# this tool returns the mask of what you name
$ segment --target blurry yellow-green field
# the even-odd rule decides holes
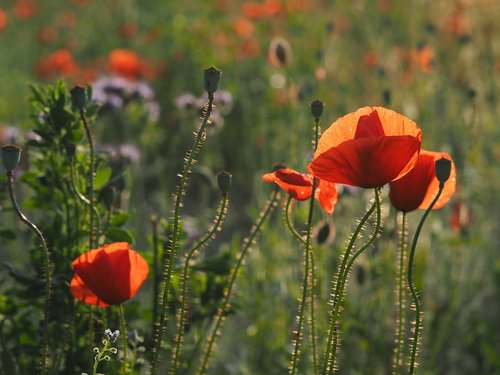
[[[94,97],[107,107],[92,126],[98,150],[114,155],[113,166],[129,168],[123,174],[123,195],[120,208],[131,213],[127,227],[136,248],[151,255],[151,214],[166,220],[172,211],[171,197],[186,149],[190,148],[204,102],[202,69],[214,65],[223,71],[219,101],[203,150],[194,169],[183,211],[185,236],[190,242],[211,222],[216,205],[215,174],[224,168],[234,175],[228,217],[213,246],[207,248],[201,259],[236,250],[265,201],[271,186],[260,179],[278,161],[304,173],[310,160],[313,124],[308,103],[319,98],[326,104],[321,123],[324,130],[340,116],[365,106],[385,106],[414,120],[421,127],[423,149],[444,151],[452,155],[457,171],[457,191],[448,205],[431,214],[423,230],[416,254],[416,274],[425,314],[417,374],[436,375],[500,375],[500,203],[500,3],[496,0],[354,0],[176,1],[138,0],[1,0],[0,5],[0,144],[28,142],[34,114],[29,108],[30,83],[51,83],[62,77],[68,86],[94,85]],[[264,375],[287,374],[303,266],[303,248],[287,233],[280,206],[257,240],[239,277],[237,293],[216,348],[210,374]],[[339,374],[391,374],[396,313],[394,288],[398,240],[398,220],[383,188],[383,233],[376,245],[360,257],[351,273],[343,316]],[[362,189],[343,188],[332,217],[317,210],[313,219],[318,287],[317,332],[320,344],[326,335],[331,278],[339,262],[339,255],[371,195]],[[0,318],[17,319],[22,309],[7,297],[14,284],[5,262],[33,275],[25,247],[31,244],[29,234],[16,223],[3,190],[0,194]],[[128,319],[148,343],[151,338],[151,279],[130,304],[135,304]],[[41,222],[50,213],[37,210],[28,190],[24,190],[25,211]],[[297,203],[295,222],[300,229],[307,219],[308,204]],[[408,214],[411,237],[422,212]],[[196,354],[194,331],[186,339],[187,350]],[[0,354],[13,345],[12,331],[8,340],[0,341]],[[303,359],[299,373],[312,375],[309,362]],[[210,276],[198,276],[194,282],[202,289]],[[13,240],[1,230],[13,231],[18,239]],[[207,321],[200,320],[196,329],[205,330]],[[304,353],[311,351],[305,342]]]

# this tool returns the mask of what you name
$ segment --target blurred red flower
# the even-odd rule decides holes
[[[233,23],[233,27],[236,33],[240,36],[244,38],[250,37],[253,33],[254,30],[254,26],[252,22],[248,19],[243,17],[238,17]]]
[[[125,242],[116,242],[88,252],[81,255],[72,263],[72,267],[75,272],[74,276],[70,284],[70,291],[75,298],[85,303],[102,307],[121,303],[130,299],[134,296],[146,278],[149,271],[146,261],[135,251],[129,248],[129,244]]]
[[[312,193],[313,179],[312,175],[300,173],[292,169],[286,168],[279,169],[272,173],[269,173],[262,176],[262,180],[265,182],[273,182],[280,186],[283,190],[289,194],[294,198],[301,201],[309,199]],[[319,202],[324,211],[331,215],[333,212],[335,203],[337,202],[337,192],[335,184],[326,181],[320,180],[315,192],[315,197]]]
[[[416,164],[420,150],[421,138],[421,131],[415,123],[399,113],[380,107],[364,107],[337,120],[326,130],[320,139],[313,161],[309,164],[308,169],[314,176],[330,182],[366,188],[380,187],[407,174]]]
[[[432,48],[428,45],[424,45],[419,47],[411,52],[411,65],[415,68],[425,73],[429,73],[432,71],[434,60],[434,52]]]
[[[111,72],[117,75],[125,77],[131,79],[137,78],[141,73],[143,68],[143,64],[138,54],[134,51],[126,49],[115,49],[110,52],[108,57],[108,61]]]
[[[427,209],[437,194],[439,183],[435,175],[435,161],[444,158],[451,160],[450,155],[446,153],[421,150],[417,163],[413,169],[403,177],[395,181],[389,182],[390,190],[389,195],[391,203],[398,210],[404,212],[409,212],[418,208],[423,209]],[[444,206],[455,192],[456,186],[456,173],[453,161],[450,177],[445,184],[443,192],[433,208],[438,209]]]
[[[7,16],[6,12],[2,9],[0,7],[0,32],[2,32],[5,28],[7,24]]]
[[[78,72],[79,67],[74,60],[72,55],[70,51],[66,49],[60,49],[47,56],[42,57],[38,65],[37,69],[37,73],[39,77],[47,77],[55,75],[69,76],[74,74]]]
[[[36,14],[38,10],[38,4],[33,0],[17,0],[13,8],[13,13],[16,18],[20,20],[25,20],[30,18]]]

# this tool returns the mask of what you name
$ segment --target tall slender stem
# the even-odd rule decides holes
[[[120,328],[122,339],[121,338],[122,344],[123,357],[122,360],[123,360],[121,368],[121,374],[123,375],[127,373],[127,341],[128,337],[125,316],[123,307],[120,303],[118,306],[118,311]]]
[[[156,302],[156,298],[158,294],[158,289],[159,284],[158,275],[158,245],[159,241],[158,234],[158,226],[157,219],[156,215],[152,215],[150,219],[152,226],[152,232],[153,238],[152,236],[153,248],[153,268],[152,272],[153,280],[153,296],[152,300],[153,322],[152,333],[154,330],[154,325],[156,321],[158,312],[158,306]]]
[[[406,306],[405,289],[404,285],[406,278],[405,270],[406,254],[406,216],[406,212],[402,212],[402,220],[400,233],[401,239],[398,257],[397,282],[396,292],[397,300],[397,316],[396,331],[395,346],[393,368],[393,374],[397,375],[401,373],[403,366],[404,335],[405,317],[405,304]]]
[[[80,117],[84,125],[86,135],[90,150],[90,166],[88,182],[89,184],[89,194],[90,218],[89,248],[93,249],[95,244],[94,229],[94,212],[95,208],[94,195],[94,183],[95,163],[94,146],[92,134],[83,109],[80,109]]]
[[[205,115],[201,125],[198,131],[192,148],[185,157],[183,169],[180,175],[180,182],[177,188],[175,199],[175,208],[174,206],[172,233],[169,242],[169,246],[170,252],[168,257],[165,257],[165,263],[163,266],[163,289],[158,297],[161,299],[160,313],[155,325],[156,327],[153,338],[153,357],[150,370],[151,375],[156,375],[158,358],[161,347],[162,336],[167,317],[167,310],[168,298],[170,290],[170,283],[174,261],[178,245],[180,228],[180,214],[181,204],[188,178],[191,172],[191,168],[205,137],[205,131],[213,106],[213,93],[208,93],[208,102]]]
[[[229,302],[236,279],[239,270],[247,253],[266,219],[274,209],[277,200],[279,196],[279,191],[277,187],[275,187],[271,197],[265,209],[258,219],[256,223],[252,228],[251,232],[248,238],[244,241],[243,246],[235,266],[232,270],[228,279],[227,286],[224,291],[224,298],[222,304],[219,308],[216,315],[214,324],[211,333],[204,351],[204,354],[199,368],[197,374],[202,375],[205,373],[213,346],[219,330],[229,305]]]
[[[74,159],[75,158],[71,157],[70,162],[70,173],[71,187],[74,194],[77,198],[89,207],[89,208],[94,214],[96,221],[97,228],[96,235],[98,237],[101,230],[101,220],[100,215],[95,205],[92,205],[91,200],[84,196],[79,190],[76,184],[76,180],[74,164]]]
[[[205,246],[214,238],[217,231],[219,231],[225,216],[227,209],[228,198],[227,194],[223,194],[216,216],[215,223],[206,235],[189,250],[186,254],[181,281],[182,282],[180,300],[180,307],[178,315],[178,323],[175,344],[175,349],[173,353],[172,364],[171,366],[173,375],[177,373],[181,353],[184,330],[184,321],[186,310],[186,305],[187,283],[189,275],[189,264],[191,259],[196,253],[200,249]]]
[[[375,200],[358,224],[349,242],[340,267],[338,272],[332,308],[332,313],[323,366],[323,373],[324,375],[333,373],[335,366],[335,359],[337,350],[338,342],[337,322],[339,318],[339,314],[343,299],[345,283],[351,266],[358,255],[374,242],[380,229],[380,222],[381,218],[379,192],[377,187],[375,190]],[[360,233],[364,225],[375,209],[377,209],[377,222],[376,227],[369,241],[364,245],[353,256],[350,260],[349,256]]]
[[[409,256],[408,271],[408,282],[413,301],[415,308],[415,312],[414,335],[411,343],[410,366],[409,374],[413,375],[415,366],[417,349],[419,342],[419,336],[421,316],[421,311],[420,302],[414,285],[413,274],[413,269],[414,257],[417,241],[424,223],[428,215],[439,198],[440,197],[444,187],[444,183],[440,182],[438,192],[436,196],[424,213],[417,227],[413,240]]]
[[[48,321],[50,301],[51,294],[50,287],[51,283],[50,266],[50,253],[48,249],[46,241],[42,233],[36,225],[34,224],[22,213],[16,200],[13,188],[13,176],[12,171],[7,171],[7,184],[12,205],[19,219],[33,232],[38,236],[42,245],[43,263],[44,261],[43,270],[45,291],[45,296],[43,314],[43,326],[41,355],[40,374],[45,375],[47,372],[48,342]]]
[[[298,320],[298,325],[296,335],[294,342],[294,348],[290,368],[290,374],[295,375],[297,372],[299,359],[300,347],[303,333],[302,332],[303,328],[304,314],[307,298],[307,294],[309,287],[309,277],[311,276],[310,263],[311,257],[310,255],[312,251],[311,246],[311,228],[314,206],[314,195],[317,184],[317,180],[315,177],[313,180],[312,194],[311,194],[309,210],[306,233],[305,254],[305,263],[302,287],[302,295],[299,303]],[[315,336],[314,331],[311,336]]]

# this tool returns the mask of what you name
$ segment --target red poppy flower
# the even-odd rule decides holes
[[[409,172],[417,162],[421,141],[421,131],[415,123],[402,115],[390,110],[380,107],[364,107],[337,120],[326,130],[320,139],[313,161],[309,164],[308,169],[314,176],[330,182],[366,188],[380,187],[389,182],[400,178]]]
[[[69,76],[73,75],[77,73],[79,69],[78,64],[75,62],[71,53],[68,49],[59,49],[48,56],[42,57],[39,63],[37,68],[37,72],[40,77],[49,77],[55,75]]]
[[[389,184],[390,188],[389,196],[392,204],[398,211],[409,212],[418,208],[423,209],[427,209],[437,194],[439,183],[435,175],[435,161],[444,158],[451,160],[450,155],[446,153],[421,150],[417,163],[413,169],[403,177]],[[452,167],[450,177],[445,184],[442,194],[432,209],[439,209],[447,203],[455,191],[456,185],[456,174],[455,167],[452,161]]]
[[[109,55],[108,59],[109,63],[109,67],[112,72],[117,75],[125,77],[131,79],[137,78],[142,72],[143,67],[143,63],[138,54],[132,50],[122,49],[114,49]]]
[[[116,242],[88,252],[81,255],[73,262],[72,267],[75,273],[70,285],[70,291],[75,298],[85,303],[105,307],[123,302],[133,297],[146,278],[149,271],[146,261],[135,251],[129,248],[129,244],[125,242]]]
[[[282,189],[288,193],[294,198],[298,200],[305,200],[309,199],[312,193],[313,176],[306,174],[302,174],[294,170],[286,168],[279,169],[272,173],[269,173],[262,176],[262,180],[265,182],[274,182],[279,185]],[[320,180],[315,192],[315,197],[319,202],[324,211],[331,215],[333,212],[335,203],[337,202],[337,192],[335,184],[326,181]]]

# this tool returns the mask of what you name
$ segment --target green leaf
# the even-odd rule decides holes
[[[130,213],[126,212],[115,212],[112,217],[110,222],[111,226],[115,227],[119,227],[126,223],[131,217],[132,216]]]
[[[109,167],[105,167],[105,168],[98,170],[95,177],[94,182],[94,189],[97,190],[101,189],[105,185],[107,184],[110,178],[112,173],[112,169]]]
[[[0,238],[4,239],[5,240],[12,240],[16,239],[16,235],[15,234],[12,230],[6,229],[0,229]]]

